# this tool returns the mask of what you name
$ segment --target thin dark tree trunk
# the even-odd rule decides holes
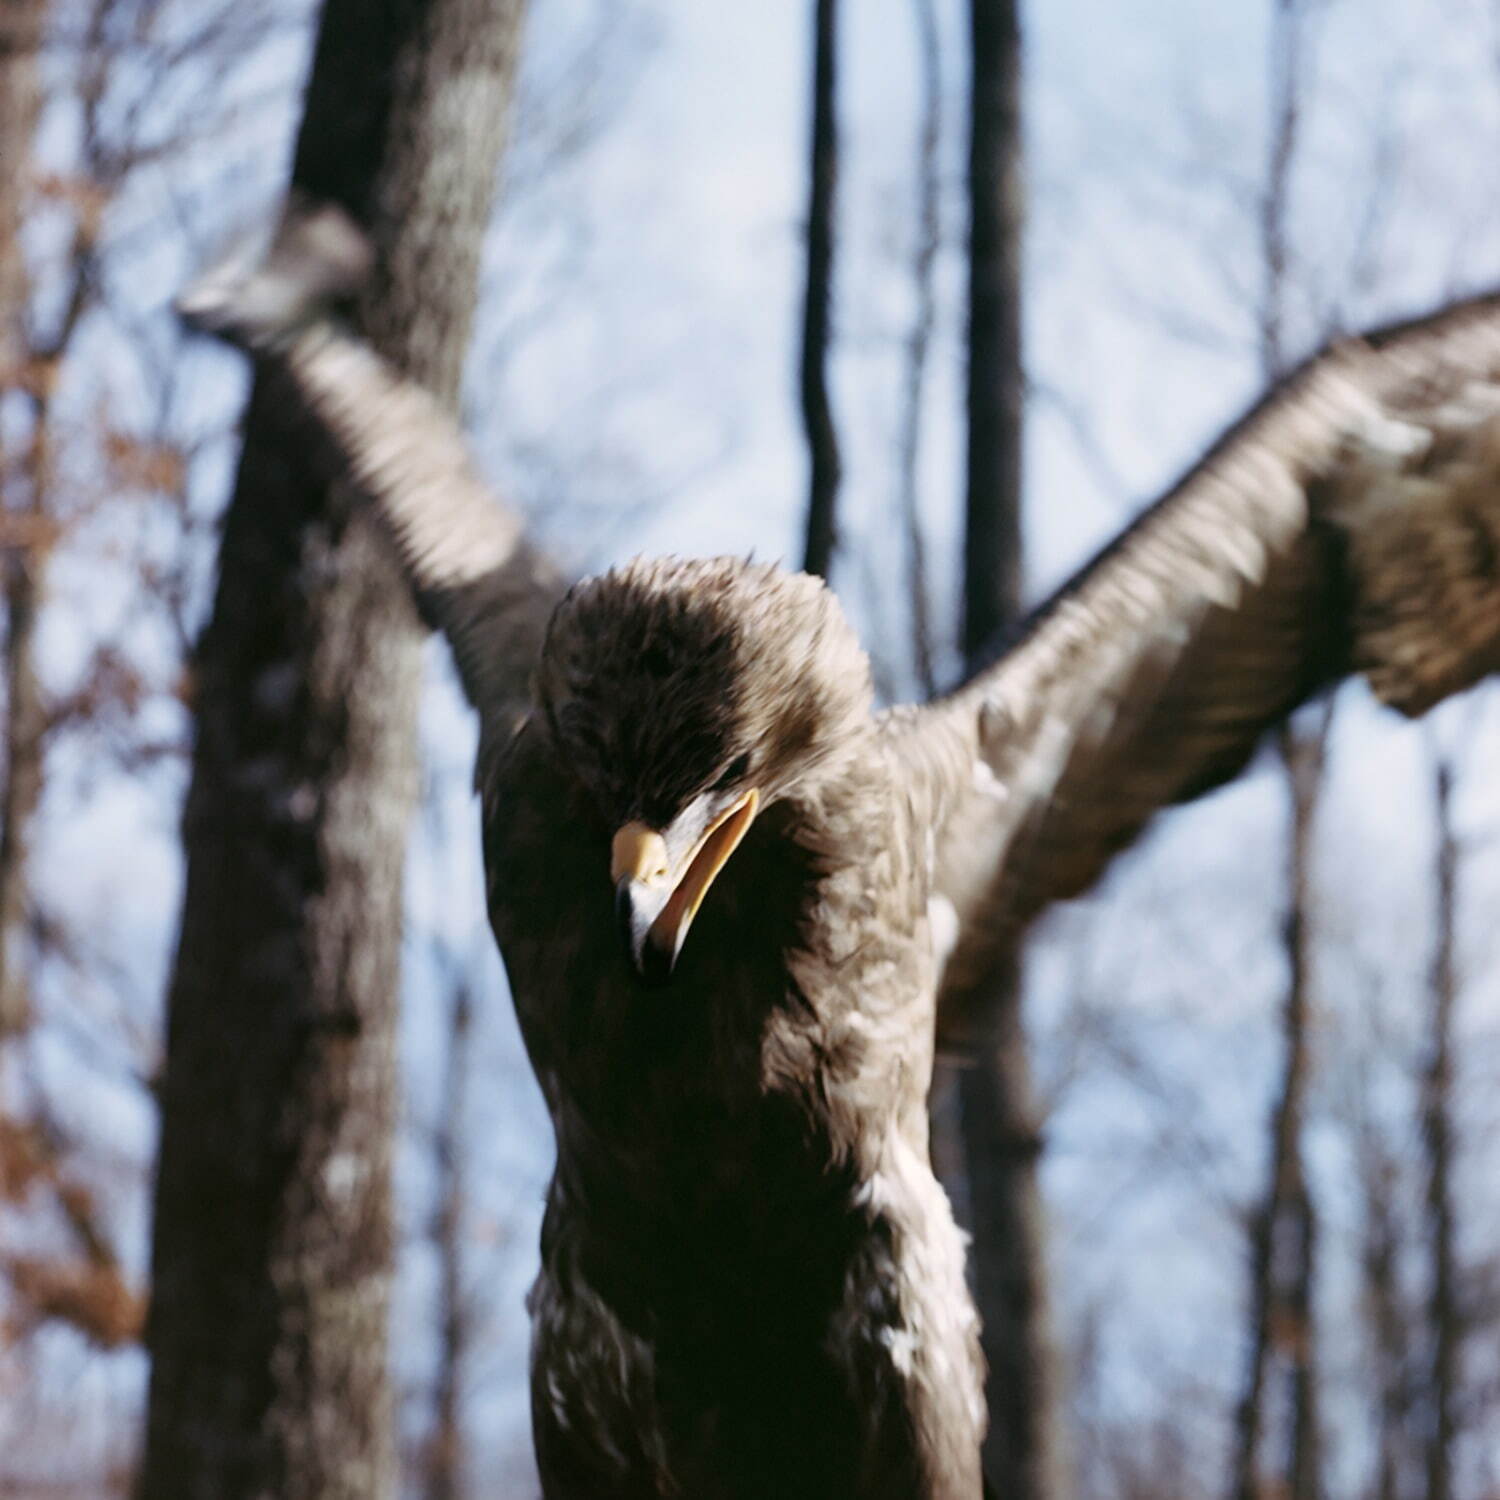
[[[1024,216],[1021,35],[1017,0],[971,0],[973,73],[969,170],[970,240],[967,489],[965,534],[962,645],[966,660],[975,662],[1018,613],[1022,579],[1021,496],[1024,392],[1021,307]]]
[[[1321,1492],[1319,1450],[1315,1321],[1313,1304],[1317,1222],[1303,1162],[1302,1141],[1310,1069],[1311,959],[1310,930],[1312,833],[1331,716],[1326,710],[1317,732],[1300,741],[1289,728],[1279,737],[1293,795],[1285,943],[1289,972],[1282,1016],[1284,1071],[1271,1119],[1268,1184],[1251,1224],[1249,1359],[1237,1415],[1234,1490],[1237,1500],[1256,1500],[1268,1493],[1286,1494],[1292,1500],[1314,1500]],[[1284,1458],[1276,1459],[1276,1479],[1264,1475],[1262,1457],[1272,1383],[1279,1376],[1285,1381],[1287,1422]]]
[[[449,1020],[447,1072],[436,1149],[440,1198],[435,1232],[439,1261],[440,1289],[440,1351],[426,1489],[427,1500],[466,1500],[468,1463],[462,1405],[471,1334],[471,1322],[464,1273],[464,1236],[467,1189],[465,1135],[473,997],[467,973],[454,975]]]
[[[836,503],[841,474],[840,454],[828,387],[833,265],[833,223],[838,163],[836,95],[837,0],[816,0],[809,203],[807,226],[807,268],[800,371],[801,404],[809,451],[811,472],[803,569],[827,577],[836,543]]]
[[[1045,1500],[1057,1492],[1055,1415],[1056,1375],[1051,1354],[1045,1268],[1043,1215],[1037,1173],[1040,1137],[1022,1014],[1018,963],[1012,956],[986,977],[994,1028],[978,1056],[958,1072],[956,1094],[972,1243],[971,1268],[988,1370],[989,1429],[983,1459],[989,1483],[1008,1500]],[[1022,570],[1020,516],[1024,389],[1020,311],[1023,220],[1021,86],[1021,38],[1016,0],[972,0],[972,85],[970,163],[970,279],[967,478],[962,645],[968,666],[976,668],[1019,612]]]
[[[23,219],[32,143],[41,100],[37,61],[46,15],[46,0],[8,0],[0,9],[0,354],[9,373],[26,348],[28,280],[19,233]]]
[[[15,546],[5,548],[3,585],[7,622],[4,657],[6,703],[4,783],[0,790],[0,1040],[23,1033],[31,1023],[30,974],[34,956],[27,951],[32,914],[29,860],[31,836],[43,794],[46,745],[53,719],[36,670],[36,642],[51,550],[63,531],[56,509],[56,444],[53,397],[57,376],[77,328],[92,301],[94,226],[84,223],[75,231],[68,258],[68,290],[59,324],[47,340],[32,343],[24,355],[30,373],[26,395],[29,431],[24,454],[11,471],[18,494],[5,497],[5,521],[16,528]],[[101,2],[95,14],[102,18],[106,6]]]
[[[148,1341],[153,1362],[141,1494],[202,1500],[386,1500],[396,1488],[386,1332],[392,1259],[390,1180],[403,852],[416,787],[413,724],[418,682],[418,631],[385,541],[342,489],[330,491],[275,381],[259,380],[252,398],[241,465],[224,532],[217,597],[193,664],[198,734],[183,827],[188,861],[184,912],[170,999]],[[455,404],[518,46],[521,0],[326,0],[292,177],[310,197],[337,200],[373,231],[379,267],[364,319],[369,337],[401,368]]]
[[[1364,1119],[1359,1127],[1358,1168],[1363,1214],[1361,1257],[1364,1292],[1370,1326],[1372,1381],[1375,1391],[1378,1429],[1375,1500],[1404,1500],[1410,1493],[1410,1407],[1408,1373],[1410,1330],[1400,1282],[1401,1233],[1396,1217],[1397,1165],[1379,1137],[1374,1119]]]
[[[1453,1022],[1457,993],[1455,929],[1458,853],[1452,818],[1452,766],[1440,758],[1435,773],[1437,848],[1437,935],[1431,973],[1432,1012],[1428,1062],[1423,1081],[1422,1120],[1427,1172],[1427,1209],[1430,1268],[1428,1312],[1432,1353],[1429,1386],[1431,1410],[1426,1454],[1427,1500],[1449,1500],[1453,1493],[1453,1454],[1457,1425],[1457,1402],[1462,1325],[1457,1299],[1455,1245],[1455,1205],[1452,1180],[1453,1150]]]
[[[0,389],[17,442],[14,457],[0,451],[0,594],[5,612],[3,740],[0,792],[0,1044],[24,1036],[32,1024],[33,924],[30,844],[44,788],[45,754],[55,711],[42,692],[36,665],[38,630],[51,551],[61,531],[57,508],[54,390],[75,333],[94,299],[94,254],[100,216],[80,210],[60,263],[64,272],[57,312],[44,328],[33,316],[20,232],[25,221],[34,132],[44,101],[37,63],[48,21],[45,0],[16,0],[0,9]],[[29,1089],[27,1134],[46,1163],[44,1174],[77,1245],[74,1252],[15,1256],[8,1267],[12,1289],[30,1314],[68,1322],[103,1348],[139,1339],[144,1301],[126,1285],[92,1193],[64,1172],[68,1144],[39,1087]],[[91,188],[111,188],[118,168],[103,156],[98,114],[110,63],[105,32],[113,0],[90,0],[70,82],[82,114],[82,160]],[[0,1098],[0,1127],[9,1102]]]
[[[26,1032],[30,1021],[28,855],[29,835],[41,797],[46,713],[35,668],[35,645],[46,545],[37,506],[30,500],[13,508],[7,505],[5,520],[20,534],[6,541],[3,559],[3,589],[6,624],[4,647],[5,718],[4,729],[4,782],[0,789],[0,1043]]]
[[[1297,751],[1288,730],[1284,749],[1295,785],[1304,776],[1307,782],[1296,798],[1293,867],[1293,906],[1287,941],[1291,972],[1287,998],[1288,1080],[1284,1100],[1289,1120],[1290,1179],[1287,1185],[1285,1225],[1273,1224],[1273,1236],[1286,1236],[1290,1244],[1273,1243],[1273,1255],[1288,1257],[1286,1295],[1291,1421],[1287,1466],[1289,1500],[1316,1500],[1321,1493],[1321,1449],[1318,1400],[1317,1328],[1314,1301],[1317,1260],[1318,1219],[1307,1178],[1301,1139],[1311,1061],[1312,983],[1311,979],[1312,843],[1313,820],[1323,776],[1332,710],[1331,703],[1313,742],[1305,747],[1306,769],[1294,762]]]
[[[1234,1485],[1237,1500],[1258,1500],[1264,1491],[1262,1450],[1268,1426],[1268,1397],[1278,1374],[1284,1382],[1287,1423],[1284,1456],[1277,1456],[1271,1487],[1293,1500],[1315,1500],[1321,1492],[1315,1307],[1317,1218],[1305,1171],[1302,1140],[1310,1063],[1312,834],[1332,717],[1331,701],[1315,733],[1303,740],[1288,726],[1278,737],[1290,789],[1291,818],[1285,946],[1288,976],[1282,1015],[1283,1075],[1270,1126],[1270,1159],[1266,1192],[1251,1221],[1249,1357],[1237,1415]],[[1268,383],[1282,377],[1289,363],[1287,323],[1291,269],[1289,219],[1292,183],[1301,124],[1304,58],[1299,0],[1276,0],[1270,43],[1270,141],[1265,184],[1259,208],[1262,290],[1258,321],[1262,375]]]
[[[25,184],[31,160],[31,136],[42,100],[34,63],[45,32],[45,5],[26,0],[7,9],[0,21],[0,234],[7,244],[0,252],[0,319],[5,323],[0,379],[14,381],[25,410],[25,439],[15,460],[4,468],[3,521],[7,534],[0,555],[0,583],[7,617],[3,670],[5,684],[4,783],[0,790],[0,1040],[24,1032],[30,1021],[31,924],[30,841],[43,792],[46,743],[52,720],[36,671],[36,643],[50,553],[61,532],[56,504],[53,396],[61,368],[82,319],[95,300],[94,261],[99,213],[78,209],[64,263],[66,271],[59,313],[49,331],[37,332],[29,318],[27,277],[17,233],[23,219]],[[75,89],[82,115],[84,168],[96,190],[111,189],[119,166],[102,155],[98,115],[111,61],[105,31],[114,0],[93,0],[86,14]]]
[[[29,830],[41,795],[45,712],[34,664],[36,621],[46,549],[34,443],[28,461],[16,461],[0,450],[6,481],[0,500],[0,583],[5,611],[3,781],[0,785],[0,1043],[26,1030],[31,1012],[25,944],[28,912],[26,859]],[[29,281],[20,238],[33,136],[41,101],[37,61],[46,15],[45,0],[13,0],[0,11],[0,383],[0,400],[29,363],[28,308]],[[15,478],[22,478],[24,494],[12,493]]]
[[[1298,12],[1300,0],[1276,0],[1270,42],[1270,83],[1271,139],[1259,219],[1262,289],[1258,323],[1261,371],[1269,382],[1285,374],[1288,361],[1286,315],[1291,264],[1289,232],[1290,190],[1301,127],[1303,63],[1301,19]]]
[[[996,1494],[1026,1500],[1047,1500],[1058,1493],[1056,1415],[1057,1393],[1045,1268],[1045,1222],[1037,1171],[1042,1141],[1033,1093],[1029,1053],[1021,1010],[1018,966],[1010,965],[988,977],[997,998],[994,1028],[980,1056],[957,1073],[958,1109],[971,1236],[971,1275],[983,1327],[982,1340],[988,1371],[989,1428],[984,1450],[984,1471]]]
[[[922,696],[931,699],[937,688],[925,542],[920,511],[919,462],[928,359],[935,323],[935,266],[940,244],[939,151],[941,142],[942,96],[941,53],[934,0],[914,0],[921,68],[921,117],[917,161],[918,205],[912,263],[912,279],[916,308],[907,344],[903,419],[898,445],[900,507],[906,529],[908,594],[910,600],[914,665]]]
[[[1288,1353],[1292,1425],[1289,1441],[1288,1467],[1290,1500],[1315,1500],[1322,1493],[1316,1320],[1314,1298],[1317,1257],[1318,1220],[1306,1174],[1301,1137],[1305,1121],[1305,1103],[1311,1066],[1312,1001],[1311,884],[1313,819],[1323,775],[1332,710],[1331,705],[1314,742],[1306,748],[1308,786],[1300,797],[1296,817],[1299,830],[1294,858],[1294,910],[1287,942],[1292,971],[1287,1003],[1287,1033],[1292,1042],[1286,1095],[1292,1175],[1288,1185],[1286,1229],[1275,1225],[1274,1234],[1286,1234],[1291,1242],[1285,1251],[1290,1260],[1286,1305],[1291,1336]],[[1280,1257],[1284,1248],[1276,1243],[1272,1251]],[[1288,760],[1296,753],[1288,742]],[[1294,780],[1302,773],[1294,767]]]

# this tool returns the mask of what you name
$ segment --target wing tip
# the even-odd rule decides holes
[[[270,349],[334,305],[355,297],[367,281],[373,265],[373,252],[366,236],[342,208],[328,202],[313,202],[293,195],[268,237],[264,229],[242,237],[173,299],[176,312],[191,327],[254,350]]]

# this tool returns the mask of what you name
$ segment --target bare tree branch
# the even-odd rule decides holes
[[[809,450],[811,472],[803,567],[807,572],[828,576],[836,543],[836,504],[842,466],[828,388],[827,366],[830,342],[833,260],[833,218],[838,166],[836,96],[837,0],[815,0],[815,32],[806,281],[801,360],[801,403]]]
[[[897,446],[899,505],[906,533],[907,586],[911,612],[913,656],[922,697],[931,698],[937,690],[931,606],[924,534],[920,511],[918,470],[928,357],[935,325],[935,264],[940,245],[939,154],[941,130],[942,83],[940,42],[934,0],[913,0],[921,71],[920,122],[916,172],[918,202],[911,271],[916,307],[906,345],[901,428]]]
[[[1434,792],[1437,835],[1436,874],[1436,936],[1430,976],[1431,1015],[1428,1057],[1421,1085],[1422,1134],[1426,1159],[1426,1195],[1429,1273],[1428,1321],[1431,1356],[1426,1398],[1430,1406],[1426,1450],[1427,1500],[1451,1500],[1464,1321],[1458,1305],[1456,1250],[1456,1206],[1453,1181],[1454,1133],[1453,1104],[1454,1071],[1453,1032],[1458,986],[1455,951],[1458,850],[1454,835],[1452,803],[1454,773],[1451,761],[1439,753],[1434,770]]]

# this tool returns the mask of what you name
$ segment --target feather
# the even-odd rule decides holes
[[[1034,614],[1014,648],[949,698],[908,722],[908,755],[918,761],[957,732],[1014,793],[1004,804],[954,793],[948,830],[940,838],[936,890],[953,903],[960,926],[940,1000],[939,1033],[947,1050],[962,1053],[983,1041],[990,1023],[977,982],[1043,906],[1086,889],[1161,807],[1198,795],[1239,772],[1263,734],[1310,694],[1350,672],[1363,673],[1380,699],[1404,713],[1417,713],[1500,667],[1500,299],[1490,296],[1328,348],[1267,396],[1126,532]],[[987,826],[987,861],[974,858],[977,833]]]
[[[925,1112],[936,1029],[950,1048],[979,1046],[991,1033],[981,980],[1038,909],[1086,888],[1158,810],[1234,776],[1266,730],[1321,685],[1356,670],[1395,708],[1414,713],[1500,666],[1500,301],[1484,299],[1329,349],[1268,396],[1174,488],[1034,616],[1011,651],[943,701],[871,717],[868,662],[821,582],[733,559],[636,561],[568,590],[475,475],[450,415],[325,316],[359,262],[344,237],[290,218],[265,261],[222,274],[189,299],[195,317],[271,359],[388,524],[417,597],[448,638],[484,726],[480,777],[490,915],[558,1143],[533,1296],[533,1412],[540,1472],[548,1495],[859,1496],[864,1500],[973,1500],[981,1491],[982,1369],[960,1235],[928,1162]],[[663,997],[646,991],[616,932],[610,834],[633,827],[667,850],[697,848],[722,807],[751,808]]]
[[[372,500],[391,532],[422,613],[449,639],[466,693],[480,713],[488,741],[502,742],[528,706],[530,675],[552,610],[563,591],[562,579],[525,536],[520,515],[497,500],[475,472],[466,445],[451,416],[434,397],[411,382],[333,319],[330,309],[359,292],[373,259],[361,232],[337,208],[293,203],[267,245],[238,246],[178,296],[177,309],[194,326],[234,340],[274,363],[333,446],[336,467]]]

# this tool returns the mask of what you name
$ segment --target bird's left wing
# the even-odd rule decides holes
[[[440,401],[385,360],[332,316],[331,307],[357,293],[369,272],[371,252],[361,232],[335,207],[291,204],[267,247],[240,248],[182,292],[177,308],[190,323],[242,346],[274,370],[331,449],[337,468],[375,505],[393,539],[408,583],[425,618],[448,639],[465,693],[479,713],[488,745],[502,745],[530,703],[530,681],[550,615],[565,585],[554,565],[527,535],[522,518],[495,495],[477,474],[459,425]]]
[[[1161,807],[1196,796],[1237,774],[1265,731],[1320,686],[1348,672],[1363,672],[1384,702],[1412,715],[1500,667],[1500,295],[1330,347],[1270,394],[1167,494],[1029,621],[1016,645],[949,698],[890,722],[913,775],[938,784],[933,886],[957,920],[939,1010],[940,1039],[950,1052],[972,1045],[987,1032],[982,983],[995,958],[1046,903],[1082,892]]]

